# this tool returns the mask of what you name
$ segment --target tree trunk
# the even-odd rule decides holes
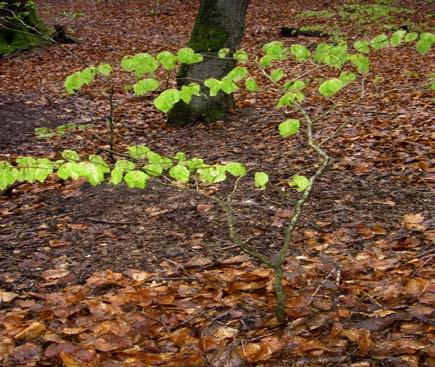
[[[202,63],[181,66],[177,78],[178,87],[198,80],[203,81],[211,77],[220,79],[235,67],[235,61],[231,59],[219,59],[217,53],[221,48],[228,48],[233,52],[237,50],[243,36],[246,12],[249,0],[202,0],[188,46],[197,52],[203,54],[204,58]],[[215,97],[209,97],[209,89],[201,83],[201,91],[206,97],[193,97],[188,105],[182,101],[178,102],[169,112],[168,119],[168,124],[182,126],[200,120],[204,120],[208,122],[215,121],[223,117],[234,105],[233,96],[221,92]]]
[[[39,16],[35,5],[32,1],[0,0],[0,4],[5,3],[4,7],[0,9],[0,55],[8,54],[20,50],[27,49],[41,44],[44,40],[43,34],[49,34],[49,30],[42,21]]]

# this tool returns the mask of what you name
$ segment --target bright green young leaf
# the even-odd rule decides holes
[[[88,160],[94,164],[99,166],[99,169],[101,169],[103,173],[107,173],[110,172],[110,169],[108,165],[101,156],[97,155],[90,155],[88,159]]]
[[[302,80],[296,80],[295,82],[291,81],[287,82],[284,84],[284,88],[286,92],[299,92],[303,90],[301,89],[304,89],[306,85]]]
[[[388,46],[388,36],[384,34],[382,34],[373,38],[370,42],[371,47],[376,50],[382,49]]]
[[[278,108],[280,108],[284,106],[291,106],[295,101],[299,102],[303,102],[305,98],[304,94],[300,92],[294,92],[288,91],[280,98],[276,106]]]
[[[53,173],[53,162],[46,158],[38,158],[40,159],[36,159],[35,166],[34,178],[41,183],[45,181],[48,176]]]
[[[416,49],[419,54],[424,55],[428,53],[431,49],[432,47],[432,43],[430,40],[424,39],[419,39],[417,43],[416,44]]]
[[[127,184],[129,188],[135,188],[144,189],[150,177],[145,172],[137,170],[136,170],[128,172],[124,177],[124,180]]]
[[[348,85],[356,79],[356,75],[354,73],[347,71],[343,71],[342,73],[341,71],[339,78],[342,82],[344,87]]]
[[[183,85],[180,91],[180,96],[181,100],[187,104],[189,104],[191,100],[193,95],[198,96],[200,96],[200,88],[199,84],[195,83],[191,83],[187,85]]]
[[[299,131],[300,125],[300,121],[297,119],[288,119],[283,122],[279,124],[279,132],[282,137],[287,137],[291,136],[295,134]]]
[[[56,172],[56,175],[63,180],[68,180],[66,179],[70,178],[74,180],[78,179],[81,175],[80,172],[80,168],[79,163],[71,161],[63,164],[62,164]]]
[[[356,67],[358,72],[362,74],[368,73],[369,71],[370,66],[369,65],[369,61],[368,57],[365,56],[360,54],[353,54],[355,55],[351,55],[350,60],[352,64]]]
[[[273,41],[268,43],[263,46],[263,50],[266,54],[268,56],[271,58],[271,61],[278,60],[285,60],[286,58],[286,51],[282,42],[278,41]]]
[[[222,83],[221,81],[214,78],[209,78],[204,81],[204,85],[210,89],[210,96],[216,96],[221,89],[222,87]]]
[[[17,179],[20,181],[33,183],[35,180],[35,172],[37,165],[36,160],[32,157],[20,157],[16,159],[17,168],[18,167],[19,169]]]
[[[229,54],[230,50],[229,48],[223,48],[219,50],[218,53],[219,58],[224,58]]]
[[[111,177],[109,182],[114,185],[117,185],[121,183],[125,172],[122,168],[118,167],[115,167],[111,172]]]
[[[327,80],[320,85],[319,87],[319,91],[322,95],[323,96],[328,98],[334,95],[338,92],[343,88],[343,83],[340,79],[334,78]]]
[[[4,161],[0,161],[0,190],[3,190],[12,185],[17,181],[18,175],[18,170],[14,167],[8,162]]]
[[[245,80],[245,85],[246,89],[250,92],[254,92],[258,91],[258,88],[256,80],[254,77],[250,77]]]
[[[174,159],[178,160],[180,162],[184,162],[187,158],[186,154],[183,152],[177,152],[174,157]]]
[[[264,55],[259,61],[260,65],[264,68],[269,68],[274,60],[274,58],[273,57],[269,55]]]
[[[403,39],[406,34],[406,31],[404,30],[397,30],[397,31],[393,33],[390,39],[390,43],[392,47],[397,47],[401,43]]]
[[[134,170],[136,166],[135,163],[127,160],[117,160],[115,164],[115,168],[118,168],[124,171],[127,171]],[[140,147],[144,147],[149,150],[149,149],[144,146],[134,146],[136,147],[131,147],[130,146],[129,151],[131,157],[132,155],[130,152],[130,148],[138,148],[140,151]],[[134,149],[133,155],[136,155],[136,149]],[[135,159],[139,159],[140,158],[132,157]],[[139,151],[137,155],[141,155]],[[142,157],[145,158],[146,156],[146,152],[145,155]]]
[[[435,43],[435,35],[434,33],[426,32],[424,32],[419,35],[420,40],[423,40],[431,42],[432,44]]]
[[[142,96],[149,92],[154,91],[159,87],[159,81],[153,78],[148,78],[139,81],[133,85],[133,89],[136,96]]]
[[[310,52],[305,46],[298,44],[293,44],[292,46],[291,44],[290,51],[291,53],[295,58],[297,62],[302,62],[307,60],[310,56]]]
[[[156,164],[150,163],[143,167],[143,169],[149,176],[156,177],[161,175],[163,171],[163,167],[159,164]]]
[[[169,176],[183,183],[187,183],[189,180],[190,175],[190,171],[183,165],[178,164],[169,169]]]
[[[271,78],[273,82],[277,82],[283,78],[284,77],[284,73],[283,70],[278,68],[279,69],[275,69],[271,72],[270,77]]]
[[[50,138],[56,135],[56,133],[52,131],[53,130],[47,127],[39,127],[34,129],[34,132],[38,139],[41,139]]]
[[[194,50],[190,48],[186,47],[188,48],[182,48],[178,51],[177,56],[180,63],[188,64],[192,64],[200,62],[203,60],[203,56],[199,54],[196,54]]]
[[[248,69],[245,67],[238,66],[234,68],[227,74],[226,78],[228,78],[235,82],[237,82],[241,80],[246,77],[248,73]]]
[[[265,189],[266,186],[269,180],[269,179],[268,175],[264,172],[256,172],[254,178],[256,188]]]
[[[104,175],[105,171],[104,166],[88,161],[84,161],[86,162],[81,162],[78,164],[79,166],[80,177],[85,177],[89,183],[93,186],[95,186],[103,182],[104,180]]]
[[[418,37],[418,33],[414,32],[410,32],[412,33],[407,33],[405,36],[404,41],[407,43],[415,41]]]
[[[68,161],[80,161],[80,159],[79,155],[76,151],[70,150],[64,150],[61,155],[62,155],[63,158]]]
[[[98,73],[103,75],[105,76],[109,76],[113,70],[110,64],[104,63],[102,63],[98,65],[97,68]]]
[[[142,159],[147,158],[148,154],[149,154],[150,150],[147,146],[143,145],[137,145],[135,146],[131,146],[128,148],[128,152],[131,158],[138,160]]]
[[[161,111],[166,113],[167,112],[180,100],[180,92],[176,89],[168,89],[164,91],[154,100],[154,104],[157,109]]]
[[[233,54],[233,58],[242,63],[244,63],[248,61],[249,59],[247,52],[243,50],[238,50],[234,53]]]
[[[225,166],[226,171],[230,173],[232,176],[237,177],[242,177],[246,175],[247,171],[243,164],[242,164],[238,162],[229,162],[231,163],[227,163]]]
[[[186,165],[188,169],[192,172],[201,167],[205,164],[204,163],[203,159],[198,158],[194,158],[185,162]]]
[[[177,61],[177,57],[173,54],[171,52],[165,51],[161,51],[156,57],[157,61],[162,65],[165,70],[169,71],[175,69]]]
[[[213,166],[202,168],[198,168],[197,171],[199,178],[200,181],[206,183],[211,184],[221,182],[225,180],[226,178],[226,171],[225,166],[219,165],[215,165]]]
[[[173,164],[172,160],[166,157],[164,157],[159,154],[155,152],[150,151],[147,156],[149,163],[161,166],[163,169],[167,169],[173,166]]]
[[[141,78],[144,75],[148,73],[152,73],[159,67],[159,62],[151,55],[147,53],[140,53],[133,56],[125,56],[121,61],[121,67],[125,70],[129,72],[134,72],[137,78]]]
[[[369,47],[369,43],[366,41],[362,40],[358,40],[354,42],[353,46],[357,52],[364,53],[369,53],[370,51]]]
[[[299,175],[294,175],[296,176],[293,176],[291,181],[288,183],[290,187],[295,187],[297,191],[301,192],[306,190],[309,187],[310,183],[309,179],[307,177]]]
[[[226,77],[222,79],[222,82],[221,87],[222,91],[228,94],[229,94],[233,93],[239,89],[237,85],[231,78],[227,77]]]

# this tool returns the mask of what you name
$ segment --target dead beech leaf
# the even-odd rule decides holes
[[[49,281],[56,280],[62,278],[66,276],[70,273],[70,271],[63,269],[48,269],[50,270],[45,270],[45,271],[41,273],[41,277],[44,278],[45,281]]]
[[[187,267],[203,267],[211,264],[213,261],[209,258],[198,256],[196,256],[191,259],[184,265]]]
[[[249,255],[244,254],[243,255],[239,255],[225,259],[226,260],[221,261],[222,264],[229,265],[237,264],[246,262],[250,260],[248,256]]]
[[[424,218],[422,214],[421,213],[417,213],[415,214],[408,214],[404,215],[402,220],[402,224],[405,229],[413,230],[422,231],[426,228],[423,224]]]
[[[203,336],[205,337],[201,337],[199,341],[199,346],[202,352],[203,351],[204,352],[218,349],[220,346],[219,340],[211,336]]]
[[[0,342],[0,361],[1,361],[6,357],[12,353],[15,347],[15,344],[13,340],[4,336],[2,336],[2,338]]]
[[[15,341],[16,340],[25,339],[31,339],[39,337],[46,329],[46,327],[44,323],[40,322],[33,322],[33,323],[23,330],[14,336]]]
[[[358,330],[358,334],[357,341],[358,347],[362,355],[367,355],[367,354],[372,347],[373,346],[373,342],[371,338],[371,334],[369,330],[365,329],[360,329]]]
[[[199,213],[206,213],[210,211],[213,207],[213,205],[211,204],[201,203],[199,204],[198,204],[196,208]]]
[[[12,292],[8,292],[1,289],[0,290],[0,303],[5,303],[9,302],[13,300],[17,297],[18,297],[18,294]]]
[[[190,335],[190,331],[188,328],[184,327],[177,330],[176,330],[169,335],[168,338],[173,344],[180,347],[189,343],[186,342],[191,338]]]
[[[231,338],[238,334],[239,330],[238,329],[224,326],[220,327],[219,327],[213,335],[213,337],[220,341],[225,340],[223,339]]]
[[[16,347],[14,351],[13,352],[12,356],[17,362],[22,363],[33,361],[39,361],[42,356],[42,352],[41,347],[36,345],[32,343],[26,343],[26,344]]]
[[[98,365],[98,361],[94,361],[86,362],[80,359],[75,357],[73,354],[66,352],[61,351],[63,352],[60,352],[60,357],[65,367],[95,367]]]
[[[124,336],[120,336],[110,332],[108,332],[100,337],[92,344],[94,348],[100,351],[105,352],[110,352],[118,349],[132,347],[133,343],[130,337]]]
[[[409,279],[405,286],[402,288],[401,293],[412,296],[417,297],[419,296],[426,291],[427,287],[429,287],[430,283],[429,280],[424,279],[420,278],[411,278],[413,279]]]
[[[264,339],[259,343],[250,343],[239,348],[239,352],[241,356],[250,362],[266,361],[271,358],[273,354],[279,351],[284,347],[284,342],[280,341],[278,337],[269,337]]]

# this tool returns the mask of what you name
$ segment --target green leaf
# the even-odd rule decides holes
[[[216,96],[221,89],[222,87],[222,83],[221,81],[214,78],[209,78],[204,81],[204,85],[210,89],[210,96]]]
[[[233,54],[233,58],[242,63],[244,63],[248,61],[249,59],[247,52],[243,50],[238,50],[234,53]]]
[[[111,177],[109,182],[114,185],[117,185],[121,183],[125,172],[121,167],[115,167],[111,172]]]
[[[279,132],[282,137],[288,137],[298,133],[300,126],[300,121],[297,119],[288,119],[283,122],[279,124]]]
[[[192,159],[185,162],[185,163],[188,169],[192,172],[201,167],[204,163],[203,159],[199,158],[194,158]]]
[[[46,158],[40,158],[36,160],[35,164],[36,166],[34,174],[35,179],[40,182],[44,182],[49,175],[53,173],[53,162]]]
[[[223,48],[219,50],[218,53],[219,58],[224,58],[229,54],[230,50],[229,48]]]
[[[113,70],[110,64],[104,63],[102,63],[97,66],[97,72],[105,76],[109,76]]]
[[[189,180],[190,175],[190,171],[183,165],[178,164],[178,165],[173,166],[169,171],[169,176],[183,183],[187,183]]]
[[[82,162],[78,163],[79,167],[80,176],[85,177],[89,183],[93,186],[95,186],[103,182],[104,180],[105,167],[100,164],[96,164],[90,161],[85,161],[87,162]]]
[[[406,34],[406,31],[404,30],[397,30],[397,31],[393,33],[390,39],[390,43],[392,47],[397,47],[401,43],[403,39]]]
[[[248,69],[245,67],[238,66],[234,68],[227,74],[226,78],[228,78],[235,82],[237,82],[241,80],[246,77],[248,73]]]
[[[136,96],[141,96],[149,92],[154,91],[159,87],[159,81],[153,78],[148,78],[139,81],[133,85],[133,89]]]
[[[80,161],[80,159],[79,155],[76,151],[70,150],[64,150],[61,155],[62,155],[63,158],[68,161]]]
[[[302,102],[305,98],[304,94],[300,92],[294,92],[288,91],[290,92],[287,92],[281,97],[276,106],[278,108],[280,108],[284,106],[291,106],[295,101],[300,102]]]
[[[243,164],[242,164],[238,162],[229,162],[231,163],[227,163],[225,166],[226,171],[230,173],[232,176],[237,177],[242,177],[246,175],[247,171]]]
[[[268,175],[264,172],[256,172],[254,178],[256,188],[265,189],[266,186],[269,180],[269,179]]]
[[[199,54],[196,54],[194,50],[190,48],[186,47],[188,48],[182,48],[178,51],[177,56],[180,63],[188,64],[192,64],[200,62],[203,60],[203,56]]]
[[[418,33],[416,32],[410,32],[412,33],[407,33],[404,39],[405,42],[407,43],[415,41],[418,37]]]
[[[233,93],[239,89],[238,87],[233,80],[228,77],[226,77],[222,79],[222,82],[221,87],[222,91],[228,94],[229,94]]]
[[[34,132],[38,139],[50,138],[56,135],[52,130],[52,129],[45,127],[39,127],[34,129]]]
[[[125,70],[131,72],[135,72],[136,77],[141,78],[144,74],[148,73],[152,73],[159,67],[159,63],[154,57],[147,53],[140,53],[133,56],[125,56],[121,61],[121,67]]]
[[[162,65],[164,69],[168,71],[173,70],[176,66],[177,61],[177,57],[170,52],[166,51],[161,51],[156,57],[157,61]]]
[[[128,147],[128,152],[131,158],[138,160],[143,159],[147,157],[150,151],[150,150],[147,146],[143,145],[138,145],[134,146]]]
[[[388,36],[384,34],[382,34],[373,38],[370,42],[371,47],[376,50],[382,49],[388,46]]]
[[[334,78],[327,80],[320,85],[319,87],[319,91],[322,95],[323,96],[328,98],[334,95],[338,92],[343,88],[343,83],[340,79]]]
[[[420,39],[416,44],[416,49],[419,54],[424,55],[428,53],[431,49],[432,47],[432,43],[430,40],[424,39]]]
[[[435,34],[428,32],[424,32],[420,34],[420,40],[423,40],[431,42],[432,44],[435,43]]]
[[[368,73],[369,71],[369,60],[366,56],[359,54],[353,54],[355,55],[351,55],[350,59],[352,63],[357,69],[358,72],[362,74]]]
[[[200,96],[200,88],[199,84],[195,83],[191,83],[188,85],[183,85],[180,92],[180,98],[187,104],[189,104],[191,100],[193,95]]]
[[[81,174],[80,173],[80,168],[79,163],[71,161],[72,162],[67,162],[61,165],[58,170],[57,169],[56,175],[63,180],[67,180],[69,178],[75,180],[79,178]]]
[[[287,82],[284,84],[284,88],[286,92],[299,92],[303,89],[305,88],[306,84],[301,80],[296,80],[295,82],[291,81]]]
[[[254,92],[258,91],[258,88],[256,80],[254,77],[250,77],[245,80],[245,85],[246,89],[250,92]]]
[[[297,191],[301,192],[306,190],[309,187],[310,183],[309,179],[307,177],[299,175],[294,175],[296,176],[293,176],[291,181],[288,183],[290,187],[295,187]]]
[[[339,78],[342,82],[344,87],[350,84],[350,83],[356,79],[356,74],[348,71],[343,71],[342,73],[341,71]]]
[[[369,47],[369,43],[366,41],[362,40],[358,40],[354,42],[353,46],[357,52],[364,53],[369,53],[370,51]]]
[[[283,78],[284,77],[284,73],[283,70],[278,68],[279,69],[275,69],[271,72],[270,77],[271,78],[273,82],[277,82]]]
[[[271,61],[278,60],[285,60],[286,56],[286,52],[283,43],[279,41],[273,41],[268,43],[263,46],[263,50],[266,54],[268,56],[273,60]]]
[[[177,152],[174,157],[174,159],[178,160],[180,162],[184,162],[187,158],[186,154],[183,152]]]
[[[167,169],[173,166],[173,164],[172,160],[166,157],[164,157],[159,154],[155,152],[150,151],[147,156],[148,159],[151,164],[159,165],[160,166],[165,169]]]
[[[297,62],[302,62],[307,60],[310,56],[310,52],[305,46],[298,44],[293,44],[292,46],[291,44],[290,50],[291,54],[295,57]]]
[[[199,180],[202,182],[210,184],[224,181],[226,178],[226,171],[225,166],[219,165],[215,165],[210,167],[200,168],[197,171],[197,172],[199,176]]]
[[[94,164],[99,166],[99,169],[101,169],[103,173],[107,173],[110,172],[110,169],[108,165],[101,156],[97,155],[90,155],[88,159],[88,160]]]
[[[143,170],[149,175],[153,177],[157,177],[161,175],[163,171],[163,167],[159,164],[150,163],[143,167]]]
[[[0,161],[0,190],[3,190],[12,185],[17,181],[18,177],[18,170],[14,167],[8,162],[4,161]]]
[[[167,112],[180,100],[180,92],[176,89],[168,89],[164,91],[154,100],[154,104],[157,109],[161,111],[166,113]]]
[[[270,67],[270,66],[274,60],[274,58],[270,55],[265,55],[259,60],[260,64],[263,68],[267,68]]]
[[[135,163],[132,162],[127,160],[117,160],[115,164],[115,168],[118,168],[123,170],[124,171],[134,170],[136,166]],[[138,147],[145,147],[143,146],[135,146]],[[132,148],[131,146],[129,149],[129,154],[130,152],[130,148]],[[147,147],[148,151],[150,150]],[[134,152],[133,154],[135,154]],[[130,155],[131,157],[131,154]]]
[[[150,177],[145,172],[137,170],[136,170],[128,172],[124,177],[124,180],[127,184],[129,188],[135,188],[144,189]]]

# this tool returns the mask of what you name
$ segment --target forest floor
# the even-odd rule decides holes
[[[363,99],[359,82],[338,96],[335,104],[314,95],[306,99],[306,109],[315,120],[315,139],[330,139],[323,145],[333,158],[333,164],[319,181],[304,211],[285,265],[286,313],[290,321],[279,328],[274,315],[273,272],[248,258],[230,241],[224,213],[197,194],[151,184],[145,191],[107,185],[94,187],[82,182],[61,182],[53,177],[44,184],[23,184],[0,197],[0,365],[5,366],[198,366],[228,367],[251,366],[434,366],[433,323],[433,245],[431,141],[432,93],[428,84],[432,53],[421,57],[410,44],[370,54],[371,72],[365,76]],[[94,1],[41,0],[37,3],[47,24],[64,24],[80,44],[48,46],[0,59],[0,160],[13,161],[17,156],[27,155],[56,158],[63,149],[73,149],[88,155],[109,144],[107,86],[102,82],[71,97],[62,89],[64,78],[84,65],[94,65],[104,61],[116,66],[124,55],[145,52],[174,51],[187,44],[199,1]],[[236,94],[237,107],[221,122],[176,128],[167,127],[164,116],[153,108],[151,99],[135,97],[123,89],[128,77],[118,72],[115,78],[115,151],[124,152],[129,145],[144,144],[168,157],[179,151],[213,162],[241,161],[251,170],[269,172],[272,184],[265,190],[255,190],[251,179],[242,180],[233,198],[238,233],[259,250],[271,256],[278,251],[298,193],[285,183],[295,174],[310,174],[316,169],[316,158],[304,146],[302,137],[283,141],[276,128],[290,114],[273,108],[280,94],[279,88],[263,89],[255,98],[242,91]],[[320,24],[331,30],[332,42],[343,36],[351,43],[405,25],[412,30],[431,31],[431,1],[395,1],[399,10],[377,20],[349,1],[264,1],[253,0],[249,6],[244,40],[241,47],[253,54],[268,42],[300,43],[312,47],[329,39],[325,37],[280,38],[280,26],[297,27]],[[33,129],[41,127],[55,128],[66,123],[89,124],[88,128],[39,139]],[[304,11],[337,11],[333,17],[299,16]],[[208,188],[223,197],[231,189],[222,184]],[[288,64],[288,75],[300,75],[301,65]],[[340,133],[330,138],[341,125]],[[325,75],[335,76],[333,69]]]

